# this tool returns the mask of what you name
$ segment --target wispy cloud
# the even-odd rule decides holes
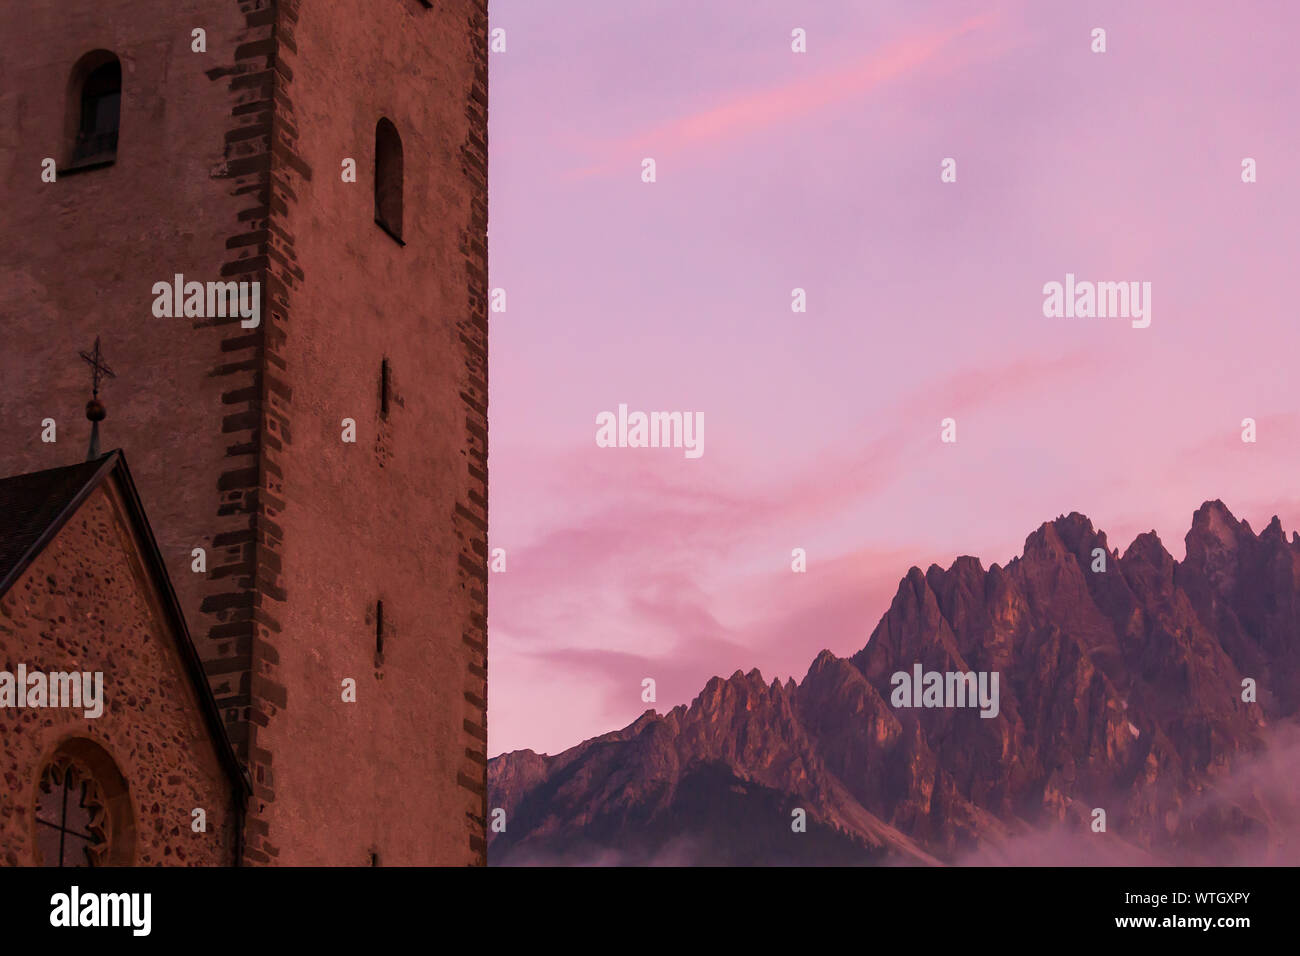
[[[492,617],[495,633],[508,635],[512,664],[544,680],[547,673],[582,673],[590,694],[583,705],[626,721],[645,708],[634,692],[643,676],[657,679],[661,708],[689,701],[710,676],[758,666],[769,676],[800,675],[823,646],[844,654],[859,650],[909,566],[927,557],[916,541],[858,542],[840,554],[822,551],[813,558],[806,576],[789,572],[790,549],[835,526],[853,506],[876,499],[937,448],[939,412],[962,416],[1001,402],[1020,400],[1090,371],[1096,359],[1079,352],[1043,359],[1015,358],[1001,364],[966,368],[919,385],[880,417],[889,424],[874,438],[822,448],[793,473],[740,483],[696,468],[657,467],[658,462],[632,455],[568,449],[534,462],[533,475],[543,486],[576,500],[556,509],[564,523],[544,529],[531,542],[510,547],[510,572],[494,581]],[[509,696],[498,697],[498,721],[522,727]],[[755,554],[770,555],[769,570],[756,570]]]
[[[572,172],[570,178],[586,178],[625,166],[629,155],[638,159],[651,151],[661,155],[683,152],[712,144],[730,142],[771,127],[870,94],[890,83],[914,74],[948,56],[967,38],[994,25],[1001,17],[997,14],[983,14],[966,18],[954,26],[920,31],[872,52],[846,67],[759,90],[732,94],[717,104],[667,121],[641,131],[592,145],[597,162]]]

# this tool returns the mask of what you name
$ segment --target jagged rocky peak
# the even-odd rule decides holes
[[[950,594],[954,591],[963,588],[969,591],[981,590],[985,572],[979,559],[965,554],[955,559],[946,570],[937,564],[932,564],[925,574],[926,585],[936,594]]]
[[[640,733],[648,725],[662,719],[658,713],[653,709],[647,709],[640,715],[634,721],[621,731],[624,737],[633,737]]]
[[[703,712],[740,708],[746,710],[752,709],[755,702],[773,700],[784,700],[787,696],[786,688],[776,679],[770,684],[766,683],[759,669],[753,668],[747,673],[738,669],[728,678],[717,676],[710,678],[687,710],[692,715]]]
[[[508,770],[543,769],[550,758],[545,754],[540,754],[530,749],[524,749],[501,754],[496,760],[499,770],[503,772]]]
[[[827,649],[822,649],[814,659],[809,668],[808,674],[818,673],[834,665],[839,659],[834,653]]]
[[[1099,547],[1110,553],[1105,532],[1095,529],[1089,518],[1077,512],[1071,512],[1043,524],[1026,538],[1023,553],[1023,560],[1031,563],[1038,560],[1060,561],[1072,556],[1083,566],[1090,564],[1092,551]],[[1013,559],[1012,564],[1018,563],[1020,559]]]
[[[649,710],[630,725],[550,757],[523,751],[490,761],[491,805],[510,807],[509,831],[491,835],[490,862],[637,849],[651,859],[668,847],[691,846],[689,862],[734,862],[736,848],[747,848],[743,862],[880,862],[879,852],[897,860],[962,862],[972,850],[1042,840],[1045,863],[1083,859],[1098,842],[1085,811],[1104,799],[1115,842],[1150,860],[1235,863],[1240,846],[1274,843],[1279,819],[1244,787],[1216,797],[1215,786],[1247,777],[1271,730],[1300,714],[1300,546],[1288,542],[1276,517],[1258,538],[1218,500],[1198,508],[1187,536],[1188,558],[1178,565],[1154,531],[1139,535],[1106,574],[1091,573],[1092,551],[1107,547],[1105,535],[1077,511],[1049,521],[1028,536],[1023,557],[985,569],[974,556],[907,572],[866,646],[847,660],[822,649],[803,679],[765,682],[758,669],[710,679],[688,708],[680,705],[661,718]],[[894,672],[912,673],[917,663],[943,678],[943,699],[897,704],[893,695]],[[998,673],[998,707],[963,703],[955,692],[968,672],[987,691]],[[808,839],[790,839],[790,807],[808,812]],[[1263,776],[1264,793],[1291,793],[1294,783]],[[1243,698],[1244,677],[1258,685],[1258,697]]]
[[[1086,546],[1090,549],[1097,534],[1090,519],[1084,515],[1077,512],[1072,512],[1054,520],[1051,524],[1060,539],[1071,553],[1076,553]]]
[[[1243,551],[1249,554],[1254,552],[1257,541],[1247,522],[1237,520],[1223,502],[1218,499],[1204,503],[1194,514],[1192,525],[1185,538],[1186,551],[1185,564],[1187,572],[1202,578],[1213,586],[1214,590],[1223,595],[1229,594],[1235,589],[1243,559]]]
[[[1279,517],[1275,514],[1260,536],[1260,541],[1274,541],[1284,544],[1286,543],[1286,537]]]
[[[1255,537],[1247,521],[1238,521],[1220,499],[1204,502],[1194,514],[1191,527],[1185,539],[1190,553],[1193,546],[1210,550],[1236,549],[1244,536]]]
[[[1134,562],[1141,562],[1160,569],[1172,567],[1173,561],[1172,556],[1164,546],[1156,531],[1152,530],[1138,535],[1123,554],[1123,561],[1127,563]]]

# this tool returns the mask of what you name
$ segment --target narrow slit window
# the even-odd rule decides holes
[[[376,128],[375,157],[375,220],[390,236],[402,244],[403,224],[403,152],[401,139],[393,123],[386,118],[380,120]]]
[[[381,363],[381,415],[387,419],[390,409],[390,387],[391,377],[389,360],[385,357]]]
[[[378,600],[376,607],[375,628],[376,654],[377,660],[382,663],[384,648],[384,605],[382,600]]]

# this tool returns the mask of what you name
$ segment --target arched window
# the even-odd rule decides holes
[[[391,236],[401,244],[403,220],[403,156],[401,139],[393,123],[385,118],[377,124],[375,142],[375,221]]]
[[[73,117],[73,143],[70,165],[79,166],[110,162],[115,159],[118,142],[122,77],[120,61],[110,51],[98,50],[83,56],[73,71],[70,95]]]
[[[35,823],[36,863],[47,866],[90,866],[129,865],[133,862],[135,832],[134,819],[126,783],[108,753],[92,741],[82,738],[74,738],[63,743],[42,769],[36,792]]]

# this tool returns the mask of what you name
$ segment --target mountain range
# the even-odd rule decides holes
[[[1300,762],[1300,534],[1287,539],[1276,516],[1259,535],[1215,500],[1195,511],[1182,562],[1175,561],[1154,532],[1139,535],[1121,556],[1081,513],[1059,517],[1029,534],[1021,557],[986,569],[973,557],[959,557],[950,567],[910,568],[864,648],[847,659],[822,650],[801,682],[766,682],[757,670],[710,679],[690,705],[644,714],[633,723],[554,755],[514,750],[489,761],[489,807],[505,810],[505,830],[490,833],[489,864],[822,865],[1300,863],[1294,781]],[[897,707],[894,674],[912,674],[918,664],[924,672],[998,674],[997,716],[982,717],[977,707]]]

